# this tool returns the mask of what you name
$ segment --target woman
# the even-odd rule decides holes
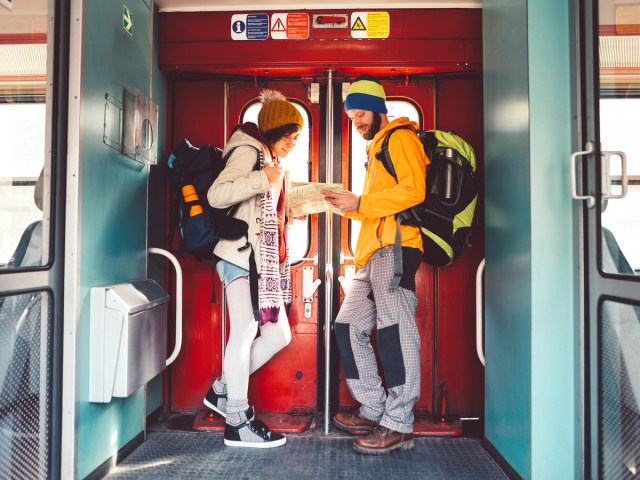
[[[287,156],[296,143],[303,125],[301,113],[278,91],[264,90],[261,97],[262,105],[258,117],[258,125],[248,122],[236,127],[222,154],[231,153],[225,168],[208,191],[208,201],[213,207],[222,208],[239,204],[234,216],[248,223],[248,238],[251,248],[246,248],[247,239],[231,240],[220,240],[213,252],[218,257],[217,270],[225,289],[229,314],[230,332],[224,358],[223,375],[215,380],[204,398],[205,405],[226,417],[224,445],[260,448],[271,448],[286,444],[285,436],[270,431],[263,423],[255,419],[253,409],[248,403],[248,377],[290,342],[291,334],[287,313],[291,300],[291,285],[285,232],[288,220],[284,173],[280,160]],[[259,320],[254,313],[249,275],[250,267],[250,255],[253,250],[258,274],[258,291]],[[261,336],[255,338],[259,327]],[[259,168],[255,168],[259,156]]]

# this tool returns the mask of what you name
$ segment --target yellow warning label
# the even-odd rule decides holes
[[[388,38],[389,34],[389,16],[388,12],[369,12],[367,15],[366,25],[368,30],[367,34],[368,38]]]
[[[390,33],[390,17],[388,12],[353,12],[351,15],[351,19],[350,23],[351,27],[351,34],[352,38],[365,39],[375,39],[388,38]]]
[[[351,30],[361,31],[359,30],[366,30],[366,28],[361,18],[360,17],[356,17],[356,19],[354,23],[353,24],[352,23]]]

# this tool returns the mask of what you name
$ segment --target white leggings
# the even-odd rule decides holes
[[[257,339],[258,323],[254,318],[251,299],[249,278],[239,277],[227,285],[225,289],[229,314],[230,332],[225,354],[223,369],[223,382],[227,384],[228,407],[236,406],[241,407],[248,406],[248,391],[249,375],[258,369],[291,341],[291,331],[283,302],[281,301],[278,323],[268,323],[260,327],[260,335]]]

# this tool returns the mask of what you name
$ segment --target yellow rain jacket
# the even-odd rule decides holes
[[[380,150],[384,139],[390,130],[399,126],[412,126],[415,130],[419,125],[405,117],[401,117],[388,124],[377,133],[368,146],[368,160],[364,186],[357,211],[344,214],[349,218],[361,221],[361,227],[355,249],[355,262],[360,267],[364,266],[369,259],[379,248],[395,245],[396,225],[395,214],[420,203],[424,200],[426,192],[425,178],[426,174],[426,167],[429,162],[418,136],[408,129],[400,129],[393,134],[387,146],[398,178],[397,182],[386,170],[381,161],[375,158],[375,154]],[[401,246],[423,250],[421,235],[417,226],[401,225]]]

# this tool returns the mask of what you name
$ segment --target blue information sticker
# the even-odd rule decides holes
[[[264,40],[268,39],[269,31],[269,19],[267,14],[248,14],[246,22],[246,38],[249,40]]]

